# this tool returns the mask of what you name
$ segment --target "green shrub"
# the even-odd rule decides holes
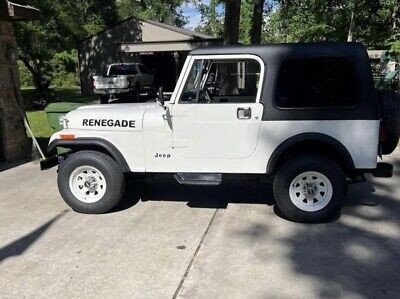
[[[21,87],[24,88],[28,88],[34,86],[33,81],[32,75],[31,73],[26,67],[22,61],[18,60],[18,64],[20,76]]]

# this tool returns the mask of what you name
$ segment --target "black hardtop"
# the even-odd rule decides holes
[[[379,119],[379,114],[375,89],[370,63],[366,48],[361,43],[353,42],[319,42],[317,43],[295,43],[273,44],[249,45],[226,46],[199,48],[191,51],[189,55],[203,55],[250,54],[258,56],[263,60],[266,67],[262,89],[261,103],[264,105],[263,120],[374,120]],[[353,107],[322,109],[282,109],[274,106],[275,89],[280,66],[285,60],[293,58],[298,59],[309,57],[348,57],[353,61],[357,77],[358,104]]]
[[[323,55],[324,56],[348,56],[359,57],[363,59],[368,58],[367,51],[365,47],[361,43],[353,42],[320,42],[316,43],[286,43],[272,44],[250,45],[218,46],[199,48],[191,51],[189,55],[213,55],[236,54],[251,54],[256,55],[263,59],[264,62],[268,64],[273,64],[278,63],[283,59],[293,56]]]

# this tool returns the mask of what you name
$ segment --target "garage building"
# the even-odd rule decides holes
[[[102,31],[79,42],[79,54],[81,89],[83,94],[89,94],[93,92],[92,76],[97,75],[104,75],[107,70],[107,66],[112,63],[135,62],[141,62],[154,73],[156,87],[162,86],[165,91],[172,91],[174,87],[186,57],[189,51],[195,48],[216,44],[220,44],[223,40],[200,33],[157,22],[145,20],[134,17],[130,17],[112,27]]]

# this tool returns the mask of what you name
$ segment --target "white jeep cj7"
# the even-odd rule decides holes
[[[161,91],[158,101],[149,103],[94,105],[82,107],[67,114],[63,121],[64,129],[51,136],[49,151],[59,147],[70,149],[67,153],[50,158],[42,162],[42,169],[59,164],[58,186],[63,199],[76,211],[86,213],[103,213],[113,208],[120,200],[124,192],[125,174],[129,172],[145,174],[172,173],[180,184],[218,185],[226,174],[241,174],[267,176],[273,179],[274,199],[279,210],[290,220],[305,222],[321,222],[339,212],[346,197],[347,183],[368,172],[378,176],[391,177],[392,165],[377,162],[377,155],[392,153],[399,138],[398,123],[393,123],[393,119],[398,119],[398,95],[389,91],[379,92],[375,90],[368,56],[364,47],[356,43],[325,43],[321,44],[289,44],[208,48],[194,50],[188,56],[170,101],[165,103]],[[388,109],[386,103],[397,103],[395,108]]]

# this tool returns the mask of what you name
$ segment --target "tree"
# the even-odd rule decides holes
[[[139,0],[141,1],[133,0],[119,0],[117,3],[118,7],[118,11],[121,18],[124,19],[131,16],[136,16],[141,17],[145,19],[156,21],[173,25],[180,27],[184,26],[187,22],[180,8],[183,3],[188,0]]]
[[[64,52],[64,57],[73,54],[78,40],[116,22],[118,17],[114,0],[104,0],[100,1],[92,0],[76,0],[72,6],[68,1],[57,0],[31,0],[29,4],[41,10],[41,16],[39,20],[32,22],[15,23],[15,34],[18,45],[18,54],[20,59],[31,73],[35,87],[40,91],[46,91],[50,85],[55,73],[57,72],[57,66],[53,61],[60,61],[56,54]]]
[[[354,41],[353,40],[353,36],[355,23],[355,16],[356,4],[356,0],[354,0],[352,4],[351,13],[350,24],[349,28],[347,41],[350,42]]]
[[[274,12],[270,14],[264,35],[264,39],[270,41],[290,42],[309,41],[347,41],[350,34],[350,39],[361,42],[374,48],[387,46],[390,39],[391,16],[394,10],[398,5],[397,0],[332,0],[328,1],[318,0],[280,0],[275,3]]]
[[[261,43],[261,37],[263,20],[264,6],[265,0],[254,0],[252,23],[251,22],[250,36],[250,40],[252,44],[257,44]]]
[[[211,0],[208,5],[202,1],[199,1],[199,3],[195,2],[197,4],[197,8],[201,15],[201,22],[202,24],[198,26],[195,30],[212,36],[219,37],[223,37],[223,24],[222,15],[216,11],[220,1],[215,0]]]
[[[239,32],[240,16],[241,0],[224,0],[225,6],[224,29],[224,44],[237,44],[239,40]]]

